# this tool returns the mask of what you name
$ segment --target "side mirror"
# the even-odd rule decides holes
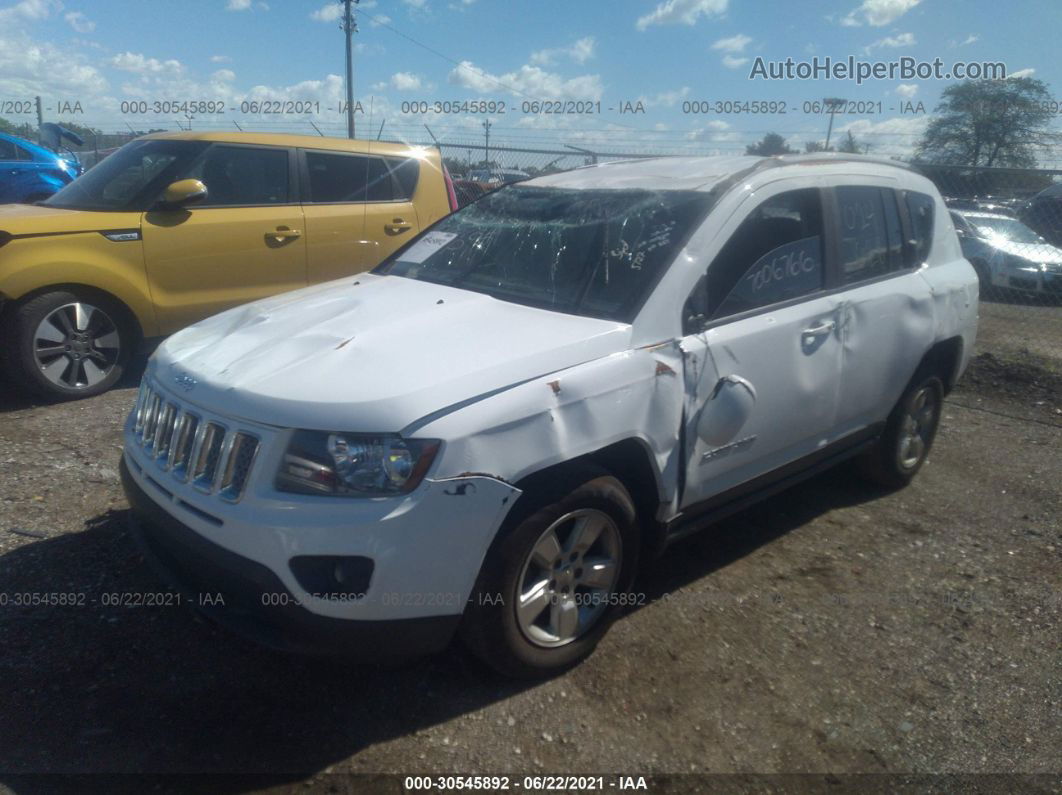
[[[206,199],[208,194],[207,186],[198,179],[184,179],[172,183],[165,189],[162,199],[163,207],[174,209],[197,203]]]

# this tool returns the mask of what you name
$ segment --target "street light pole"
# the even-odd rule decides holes
[[[489,139],[490,129],[492,125],[489,119],[486,119],[481,123],[485,131],[485,160],[486,168],[491,171],[489,152]]]
[[[835,113],[844,106],[846,101],[842,98],[827,98],[825,101],[829,108],[829,119],[828,128],[824,150],[829,151],[830,140],[832,131],[832,127]]]
[[[355,135],[353,79],[353,46],[352,41],[353,33],[357,31],[357,26],[353,15],[352,4],[359,0],[340,0],[344,7],[341,28],[345,32],[346,48],[346,92],[347,126],[348,138],[354,139]]]

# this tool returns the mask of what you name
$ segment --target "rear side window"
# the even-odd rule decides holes
[[[6,140],[0,139],[0,160],[14,161],[20,159],[18,153],[18,147],[12,142]]]
[[[839,220],[839,243],[841,282],[847,284],[875,278],[903,268],[902,243],[902,229],[894,190],[860,185],[860,187],[840,187],[835,190]]]
[[[416,160],[308,151],[305,156],[309,180],[308,202],[316,203],[376,202],[409,201],[414,193],[419,175],[419,165]]]
[[[316,203],[364,202],[369,158],[357,155],[309,151],[304,154],[309,178],[309,194],[308,201]]]
[[[919,265],[927,259],[929,254],[933,235],[934,208],[935,202],[931,196],[917,192],[907,191],[904,194],[912,229],[913,247],[911,265]]]
[[[780,194],[765,201],[744,220],[708,267],[703,296],[690,298],[694,303],[691,314],[718,319],[815,292],[823,287],[823,233],[820,195],[818,189],[801,189]]]

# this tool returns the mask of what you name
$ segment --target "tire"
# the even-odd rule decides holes
[[[556,675],[589,656],[622,609],[636,569],[639,543],[635,506],[623,484],[600,468],[586,466],[562,474],[522,497],[513,510],[517,515],[503,527],[485,559],[460,631],[465,645],[482,660],[504,675],[516,678],[538,678]],[[582,543],[574,541],[577,527],[596,533],[592,544],[581,552]],[[533,593],[538,597],[527,601],[540,609],[519,611],[520,596]],[[520,511],[520,501],[530,499]],[[556,545],[547,540],[551,532]],[[589,568],[596,561],[596,572]]]
[[[877,443],[861,460],[863,474],[875,483],[891,488],[902,488],[910,482],[925,463],[939,426],[943,403],[944,388],[941,379],[933,373],[921,371],[916,374],[890,414],[883,432]]]
[[[4,315],[0,362],[9,378],[24,389],[51,400],[68,400],[93,396],[107,391],[122,377],[137,341],[135,328],[125,307],[107,296],[87,291],[58,290],[38,295],[10,308]]]

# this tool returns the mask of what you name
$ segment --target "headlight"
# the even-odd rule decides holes
[[[1007,255],[1003,257],[1004,266],[1009,270],[1031,273],[1039,273],[1041,269],[1040,264],[1033,261],[1017,255]]]
[[[276,478],[276,486],[279,490],[300,493],[358,497],[375,497],[405,494],[416,488],[422,480],[440,446],[439,440],[407,439],[390,434],[331,433],[312,431],[296,431],[285,454]]]

